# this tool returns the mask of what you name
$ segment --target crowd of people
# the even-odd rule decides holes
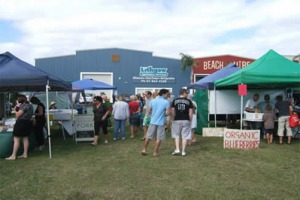
[[[244,110],[250,113],[263,113],[262,119],[262,123],[258,122],[252,122],[248,125],[253,129],[260,129],[264,135],[266,139],[268,144],[272,144],[276,127],[275,126],[275,122],[278,121],[277,134],[279,138],[278,144],[282,145],[284,136],[285,135],[288,137],[286,143],[290,145],[292,141],[292,135],[293,137],[292,129],[289,123],[289,117],[296,112],[294,110],[295,103],[294,98],[289,98],[283,99],[283,95],[279,95],[275,98],[276,102],[271,101],[269,93],[264,95],[264,101],[258,103],[260,98],[259,94],[255,93],[252,98],[247,101]]]
[[[158,156],[158,150],[162,140],[166,140],[166,133],[171,125],[171,134],[175,142],[175,148],[173,155],[186,155],[186,146],[196,141],[194,133],[194,129],[196,128],[197,112],[197,106],[195,102],[191,100],[187,89],[181,89],[179,98],[173,99],[171,97],[171,92],[166,89],[162,89],[159,91],[147,91],[142,95],[130,95],[130,102],[126,103],[121,95],[115,97],[115,101],[111,110],[107,108],[102,100],[102,96],[95,96],[93,101],[94,123],[94,141],[90,144],[94,146],[98,144],[99,132],[101,127],[105,137],[105,143],[108,143],[107,130],[107,117],[111,111],[114,121],[113,140],[126,139],[125,128],[126,121],[128,120],[130,127],[130,134],[129,138],[135,138],[138,131],[142,130],[144,136],[140,139],[145,142],[141,154],[143,155],[147,155],[147,148],[151,140],[155,140],[155,147],[153,151],[153,156]],[[180,148],[180,139],[181,143],[181,151]]]
[[[98,145],[101,128],[104,135],[104,143],[108,143],[109,138],[108,131],[110,117],[114,119],[113,140],[126,139],[125,128],[127,120],[130,126],[130,134],[129,138],[136,138],[136,133],[140,130],[144,133],[141,139],[144,143],[141,153],[143,155],[147,155],[147,149],[151,140],[155,140],[155,146],[153,152],[153,156],[157,157],[161,141],[166,140],[166,133],[170,130],[174,143],[175,148],[172,155],[178,155],[187,156],[186,149],[187,145],[196,142],[194,130],[197,126],[197,105],[189,94],[187,89],[180,89],[178,98],[172,98],[170,90],[162,89],[159,91],[147,91],[142,95],[130,95],[130,102],[126,103],[121,95],[115,97],[115,101],[112,106],[106,105],[107,97],[104,92],[93,98],[94,130],[94,136],[92,146]],[[16,122],[13,130],[14,142],[12,154],[5,160],[16,160],[21,140],[23,143],[23,154],[17,158],[28,158],[28,153],[29,141],[28,136],[33,130],[36,141],[36,149],[41,150],[45,148],[44,128],[46,123],[45,110],[45,106],[38,98],[34,96],[28,101],[25,95],[21,95],[17,98],[18,103],[15,108]],[[288,119],[290,115],[294,113],[294,109],[295,102],[293,98],[288,98],[284,100],[282,96],[276,96],[276,102],[271,101],[269,93],[264,95],[264,101],[259,103],[259,94],[254,94],[252,98],[247,101],[244,110],[250,113],[263,112],[262,122],[254,122],[253,128],[259,128],[265,135],[268,144],[272,144],[275,130],[275,121],[278,121],[277,135],[279,136],[278,144],[283,144],[284,132],[287,137],[287,144],[291,144],[293,134]],[[55,102],[51,102],[49,109],[57,109]],[[37,105],[34,112],[32,104]]]

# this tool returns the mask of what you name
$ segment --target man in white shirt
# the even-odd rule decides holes
[[[243,109],[247,112],[251,112],[253,113],[255,112],[255,108],[257,108],[257,104],[259,99],[259,94],[255,93],[257,94],[254,94],[252,99],[250,99],[246,102],[245,109]]]
[[[254,113],[255,113],[255,109],[257,109],[257,106],[259,98],[259,94],[255,93],[254,95],[253,93],[253,98],[248,100],[246,103],[244,110],[245,112]],[[258,122],[250,122],[244,121],[244,126],[248,127],[246,128],[255,129],[259,129],[262,125],[262,123]]]

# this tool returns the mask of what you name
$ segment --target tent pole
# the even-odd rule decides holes
[[[207,87],[207,91],[208,105],[207,103],[208,111],[208,117],[207,115],[208,121],[208,127],[210,127],[210,122],[209,124],[210,118],[210,109],[209,111],[210,105],[209,107],[210,103],[210,91]]]
[[[214,85],[214,93],[215,107],[215,111],[214,115],[215,123],[215,129],[217,126],[216,113],[217,106],[216,103],[216,88]]]
[[[241,107],[240,120],[240,128],[242,131],[243,119],[243,95],[241,95]]]
[[[49,110],[49,94],[48,92],[50,91],[48,91],[50,88],[48,84],[49,84],[49,82],[46,86],[46,102],[47,118],[47,128],[48,134],[49,152],[49,156],[50,160],[52,158],[51,149],[51,141],[50,126],[50,122],[49,115],[50,117]]]

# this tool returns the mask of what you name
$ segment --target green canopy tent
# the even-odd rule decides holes
[[[258,59],[246,67],[232,74],[225,78],[221,79],[215,81],[215,85],[218,89],[225,88],[235,88],[236,90],[238,84],[247,84],[247,87],[252,89],[257,88],[255,89],[269,88],[267,89],[276,88],[293,88],[300,87],[300,65],[282,56],[273,50],[269,50],[268,52]]]
[[[300,85],[300,65],[282,56],[273,50],[269,50],[268,52],[258,59],[246,67],[232,74],[225,78],[214,81],[216,88],[221,89],[235,88],[236,90],[238,84],[247,84],[247,89],[262,89],[266,88],[270,89],[289,88],[298,88]],[[241,96],[241,128],[242,126],[242,114],[243,96]]]

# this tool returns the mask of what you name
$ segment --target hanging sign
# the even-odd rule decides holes
[[[247,85],[245,84],[239,84],[238,87],[238,95],[241,96],[246,96],[247,94]]]

